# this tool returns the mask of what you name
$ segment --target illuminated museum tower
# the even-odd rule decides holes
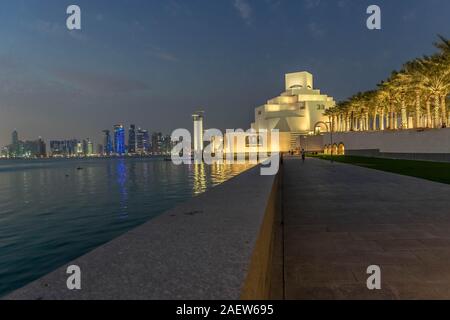
[[[251,127],[257,131],[264,129],[269,131],[274,129],[279,130],[280,136],[280,151],[286,152],[296,148],[296,143],[297,137],[315,132],[316,130],[327,131],[327,125],[328,117],[324,115],[326,110],[335,106],[335,102],[333,98],[324,94],[313,86],[313,74],[304,71],[300,72],[290,73],[285,75],[285,91],[275,98],[268,100],[266,104],[255,109],[255,121]]]

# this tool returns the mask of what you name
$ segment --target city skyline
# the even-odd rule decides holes
[[[254,108],[264,102],[268,93],[277,94],[283,86],[277,75],[294,70],[306,70],[316,75],[318,86],[339,101],[355,92],[374,88],[377,82],[410,58],[434,52],[433,42],[439,32],[447,37],[449,2],[444,0],[422,1],[377,1],[382,10],[382,30],[370,31],[366,27],[368,1],[343,0],[334,2],[316,1],[224,1],[213,4],[206,1],[186,2],[170,1],[163,5],[155,1],[78,1],[83,13],[83,27],[81,31],[66,31],[65,24],[67,1],[58,2],[46,1],[32,2],[20,0],[0,3],[0,18],[2,22],[0,52],[0,145],[8,145],[11,131],[18,129],[26,139],[37,139],[40,135],[46,140],[77,136],[80,131],[97,142],[101,137],[99,130],[117,122],[131,123],[139,118],[142,126],[166,133],[180,127],[190,128],[189,118],[193,110],[201,109],[208,113],[207,127],[228,128],[245,128],[252,119]]]
[[[103,129],[103,140],[94,141],[90,138],[76,138],[44,139],[40,137],[36,139],[24,139],[16,128],[10,135],[10,140],[8,144],[0,147],[0,158],[29,158],[81,156],[81,157],[100,156],[151,155],[166,155],[170,153],[172,146],[170,135],[155,131],[151,132],[134,124],[130,124],[128,129],[122,124],[117,124],[111,127],[114,130]]]

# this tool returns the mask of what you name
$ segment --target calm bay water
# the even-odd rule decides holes
[[[161,159],[110,159],[74,160],[60,159],[62,160],[0,161],[0,296],[5,294],[30,282],[102,244],[145,222],[182,202],[223,182],[249,168],[249,165],[221,165],[209,166],[205,165],[177,166]]]

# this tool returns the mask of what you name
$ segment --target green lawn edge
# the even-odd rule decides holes
[[[337,162],[355,165],[363,167],[370,168],[382,171],[420,178],[437,182],[448,184],[450,184],[450,163],[442,162],[419,161],[413,160],[390,159],[355,156],[333,156],[333,160]],[[327,155],[317,155],[312,157],[331,161],[331,156]]]

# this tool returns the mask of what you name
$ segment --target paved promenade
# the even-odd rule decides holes
[[[450,186],[419,179],[343,164],[327,162],[308,158],[305,164],[296,159],[285,159],[284,164],[283,198],[285,262],[285,297],[289,299],[450,299]],[[379,265],[381,269],[382,290],[369,291],[366,286],[367,275],[366,270],[369,265]]]

